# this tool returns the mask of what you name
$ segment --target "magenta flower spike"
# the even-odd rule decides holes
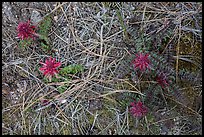
[[[135,69],[138,68],[142,71],[147,70],[145,69],[150,68],[150,62],[149,57],[148,59],[149,54],[145,54],[139,53],[137,55],[136,53],[136,58],[134,59],[132,63],[133,63]]]
[[[136,102],[138,103],[134,102],[131,102],[130,104],[131,108],[130,109],[130,113],[135,117],[141,117],[145,115],[146,115],[147,111],[147,107],[143,105],[144,104],[140,101]]]
[[[160,73],[156,78],[156,80],[161,87],[163,88],[169,85],[167,81],[166,75],[164,73]]]
[[[42,72],[43,72],[44,75],[50,79],[51,79],[51,77],[55,75],[56,76],[58,75],[56,75],[58,72],[57,68],[61,66],[61,62],[57,62],[56,63],[55,58],[50,57],[49,59],[46,59],[45,63],[40,62],[40,64],[41,64],[44,66],[38,69]]]
[[[18,37],[22,39],[22,40],[30,38],[34,39],[35,33],[35,29],[36,27],[35,26],[31,26],[30,23],[29,19],[27,22],[20,22],[17,28],[18,36]]]

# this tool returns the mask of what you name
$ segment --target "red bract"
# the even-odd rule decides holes
[[[134,59],[132,63],[133,63],[135,69],[138,68],[142,71],[147,70],[145,69],[149,68],[150,60],[148,58],[149,54],[145,54],[140,53],[136,54],[136,58]]]
[[[20,22],[17,28],[18,33],[18,37],[22,39],[22,40],[30,38],[34,39],[35,28],[37,28],[35,26],[31,26],[30,23],[29,19],[28,21],[24,23],[25,22]]]
[[[44,100],[41,100],[41,104],[44,106],[48,105],[49,103],[50,102],[46,99],[42,99]]]
[[[156,80],[161,87],[164,88],[164,87],[169,85],[167,81],[166,75],[164,73],[160,73],[156,78]]]
[[[57,67],[61,66],[61,63],[60,62],[56,62],[55,59],[54,57],[54,59],[51,57],[45,61],[45,63],[40,62],[43,66],[43,67],[38,69],[42,72],[43,72],[43,73],[46,77],[51,78],[52,76],[57,74],[58,72]]]
[[[147,107],[143,105],[144,104],[140,101],[136,102],[138,103],[134,102],[130,103],[131,108],[130,109],[130,113],[135,117],[140,117],[144,116],[147,112]]]

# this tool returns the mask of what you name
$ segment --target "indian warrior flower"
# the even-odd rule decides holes
[[[49,78],[50,81],[53,75],[54,76],[55,75],[57,77],[58,70],[56,69],[61,66],[61,62],[57,62],[56,63],[55,58],[50,57],[49,59],[46,59],[45,63],[41,62],[39,63],[43,65],[44,66],[38,69],[42,72],[43,72],[44,75],[48,78]]]
[[[150,62],[149,57],[148,59],[149,54],[138,53],[137,55],[136,53],[136,58],[134,59],[132,63],[133,63],[135,69],[138,68],[142,71],[147,70],[145,69],[150,68]]]
[[[159,74],[156,78],[156,80],[161,87],[163,88],[169,85],[167,81],[167,77],[166,76],[163,72]]]
[[[22,40],[30,38],[34,39],[35,33],[35,28],[37,27],[30,25],[30,20],[26,21],[28,22],[20,22],[17,28],[18,33],[18,37],[22,39]]]
[[[135,117],[141,117],[145,115],[146,115],[147,111],[147,107],[143,105],[144,104],[140,101],[136,102],[131,102],[130,104],[131,108],[130,109],[130,113]]]

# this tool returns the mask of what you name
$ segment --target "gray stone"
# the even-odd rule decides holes
[[[33,9],[31,16],[31,22],[35,25],[39,23],[42,19],[42,17],[40,13],[38,11],[34,10]]]

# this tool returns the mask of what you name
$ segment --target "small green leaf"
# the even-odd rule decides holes
[[[52,77],[51,82],[60,82],[60,79],[55,77]],[[45,83],[49,83],[50,82],[48,78],[44,77],[43,80]]]
[[[79,72],[83,72],[84,70],[83,66],[81,65],[73,64],[68,66],[67,66],[62,69],[61,69],[59,73],[62,75],[73,74],[75,74]]]
[[[19,45],[20,48],[24,48],[32,44],[33,40],[31,38],[27,38],[29,39],[20,40]]]
[[[41,43],[41,47],[42,47],[44,51],[49,51],[50,49],[50,47],[42,42]]]
[[[52,22],[50,21],[52,21],[51,16],[47,16],[41,23],[39,26],[39,34],[43,36],[46,36],[47,38],[51,25]]]
[[[65,85],[57,87],[57,90],[61,93],[63,93],[67,90],[68,86],[69,85]]]

